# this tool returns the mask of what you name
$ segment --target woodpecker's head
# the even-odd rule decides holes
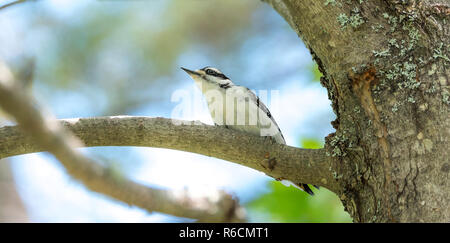
[[[193,71],[182,67],[180,68],[182,69],[188,73],[196,82],[205,83],[212,85],[216,85],[220,87],[225,89],[230,87],[233,85],[232,81],[219,70],[215,68],[211,67],[207,67]]]

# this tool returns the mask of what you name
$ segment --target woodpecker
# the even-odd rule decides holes
[[[271,113],[261,100],[249,89],[243,86],[235,85],[229,78],[216,68],[211,67],[207,67],[193,71],[182,67],[181,69],[188,73],[194,81],[206,99],[210,113],[215,124],[224,126],[228,128],[261,136],[269,137],[276,142],[280,144],[286,144],[285,140],[280,129],[274,119]],[[287,186],[292,185],[314,196],[314,194],[307,184],[296,184],[290,181],[282,180],[282,183]]]

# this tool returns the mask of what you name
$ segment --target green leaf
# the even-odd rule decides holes
[[[311,81],[316,82],[320,82],[320,78],[324,75],[319,71],[318,66],[315,62],[314,65],[311,66],[310,71],[311,71],[313,75],[313,80]]]
[[[319,139],[311,138],[301,138],[301,147],[307,149],[316,149],[323,148],[324,144]]]
[[[294,187],[287,187],[276,181],[271,181],[267,184],[270,188],[269,192],[261,195],[252,201],[246,204],[247,209],[250,215],[251,221],[260,222],[352,222],[351,218],[344,210],[340,201],[336,195],[330,191],[324,188],[318,190],[314,188],[315,196],[311,196],[304,192]]]

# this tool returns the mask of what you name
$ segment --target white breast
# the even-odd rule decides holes
[[[218,125],[226,125],[233,129],[234,129],[261,136],[271,136],[279,143],[286,144],[277,125],[257,103],[255,95],[245,87],[239,86],[233,86],[227,89],[205,89],[203,92],[208,104],[208,107],[214,122]]]

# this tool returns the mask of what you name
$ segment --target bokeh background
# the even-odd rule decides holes
[[[268,5],[256,0],[168,0],[128,1],[114,0],[84,1],[43,0],[23,3],[0,10],[0,58],[14,69],[18,69],[31,61],[35,63],[35,67],[31,90],[37,101],[58,118],[68,118],[119,115],[158,116],[171,117],[179,102],[172,97],[177,90],[186,91],[198,98],[199,93],[192,80],[181,70],[181,66],[194,69],[210,66],[218,67],[236,83],[254,90],[276,90],[279,94],[276,107],[269,106],[289,145],[307,148],[323,147],[324,137],[334,131],[330,124],[334,117],[326,91],[319,83],[320,74],[303,42],[280,16]],[[314,189],[316,196],[312,197],[292,187],[287,187],[257,171],[225,161],[195,154],[164,149],[125,147],[82,148],[83,153],[103,161],[133,180],[150,186],[171,189],[187,189],[200,192],[222,189],[234,194],[246,208],[251,222],[352,222],[336,196],[325,188]],[[129,206],[88,190],[69,176],[54,158],[47,153],[37,153],[0,160],[0,221],[47,222],[189,222],[192,220],[156,213],[150,214],[138,208]],[[212,124],[204,100],[200,108],[179,114],[176,118],[193,119]],[[11,124],[1,116],[2,124]],[[12,1],[0,1],[1,5]]]

